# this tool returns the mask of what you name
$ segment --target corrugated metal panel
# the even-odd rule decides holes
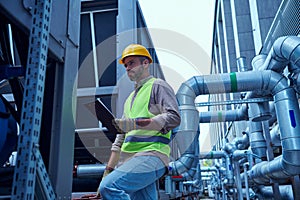
[[[265,41],[261,52],[264,53],[268,53],[274,42],[278,37],[289,35],[298,35],[300,31],[300,1],[298,0],[284,0],[281,5],[278,11],[270,29]]]

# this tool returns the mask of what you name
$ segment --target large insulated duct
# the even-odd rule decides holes
[[[249,135],[250,139],[250,143],[251,149],[253,153],[254,154],[262,160],[264,161],[267,160],[267,153],[266,155],[267,150],[267,146],[266,141],[263,134],[263,130],[262,123],[260,122],[250,122],[252,121],[248,122],[249,126],[250,133]]]
[[[294,36],[282,36],[284,37],[279,37],[274,43],[264,63],[261,67],[253,67],[259,70],[271,70],[275,71],[279,73],[283,72],[283,71],[287,65],[287,64],[292,63],[297,66],[300,67],[300,37]],[[261,56],[260,55],[252,59],[254,63],[259,60]]]
[[[270,162],[263,162],[255,165],[249,173],[249,177],[254,181],[264,184],[268,184],[271,177],[274,180],[283,179],[300,174],[300,163],[299,159],[300,145],[299,136],[300,138],[299,127],[299,114],[298,101],[294,92],[290,88],[280,92],[275,97],[274,95],[276,115],[278,120],[278,124],[281,133],[282,155]],[[274,43],[266,59],[262,59],[262,55],[255,57],[252,62],[254,69],[261,70],[269,69],[277,72],[282,73],[285,68],[289,63],[293,66],[288,69],[292,72],[296,69],[300,67],[300,38],[296,36],[285,36],[277,39]]]
[[[198,159],[194,159],[193,158],[193,162],[189,170],[188,170],[182,174],[183,179],[186,180],[193,180],[195,177],[197,171],[198,163],[199,165]],[[197,158],[199,155],[199,139],[198,141],[199,135],[199,134],[197,134],[198,136],[194,140],[194,145],[191,145],[192,148],[194,148],[195,154],[194,152],[194,157]],[[177,167],[176,165],[175,167]]]
[[[194,176],[195,172],[194,168],[193,170],[192,168],[196,167],[197,163],[196,157],[197,158],[198,158],[199,148],[199,143],[198,139],[199,137],[199,133],[197,130],[196,136],[186,135],[190,140],[190,141],[182,141],[186,144],[188,144],[188,142],[190,142],[189,146],[185,149],[185,152],[183,152],[181,157],[177,160],[169,163],[169,173],[172,175],[180,175],[186,179],[184,180],[189,180]],[[178,136],[176,133],[177,144],[182,146],[182,144],[178,140]]]
[[[257,164],[248,172],[249,179],[257,183],[264,184],[270,184],[270,179],[277,180],[284,179],[300,174],[300,158],[299,160],[300,152],[300,126],[299,121],[300,117],[299,113],[298,102],[294,91],[290,88],[282,91],[275,95],[275,104],[277,116],[281,134],[282,155],[273,160],[269,162],[265,161]]]
[[[200,95],[236,92],[257,91],[265,91],[273,95],[275,108],[278,121],[282,135],[282,140],[283,154],[281,158],[270,162],[257,164],[262,168],[257,167],[253,170],[250,171],[249,176],[253,179],[264,177],[268,179],[270,174],[274,178],[289,177],[300,173],[300,159],[296,159],[299,155],[297,151],[300,149],[300,125],[297,124],[300,117],[299,105],[293,88],[289,87],[286,78],[282,75],[270,70],[265,70],[263,71],[252,71],[199,76],[197,77],[193,77],[181,85],[176,95],[179,105],[180,112],[182,120],[177,132],[176,139],[180,145],[180,149],[184,150],[183,157],[192,158],[194,153],[189,147],[189,152],[185,152],[197,134],[197,131],[199,123],[199,116],[194,103],[196,97]],[[186,164],[184,168],[189,169],[193,162],[188,162],[191,164]],[[177,165],[176,160],[174,165]]]

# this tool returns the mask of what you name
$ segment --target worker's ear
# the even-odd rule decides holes
[[[144,59],[143,61],[143,65],[149,65],[150,64],[148,59]]]

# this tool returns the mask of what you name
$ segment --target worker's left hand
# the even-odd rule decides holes
[[[126,133],[133,130],[140,129],[150,124],[151,120],[150,118],[133,118],[135,119],[129,118],[123,118],[121,119],[115,119],[114,122],[115,126],[120,132],[124,132]]]

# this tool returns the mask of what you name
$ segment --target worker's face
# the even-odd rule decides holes
[[[124,59],[124,65],[126,69],[127,73],[128,76],[131,81],[135,81],[137,82],[145,78],[149,75],[148,69],[149,61],[146,59],[142,61],[141,62],[140,57],[133,56],[129,56]]]

